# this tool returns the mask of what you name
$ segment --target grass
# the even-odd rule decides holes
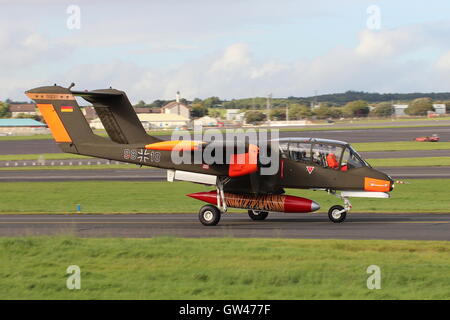
[[[75,182],[13,182],[0,184],[0,192],[2,200],[0,204],[0,213],[76,213],[76,205],[80,203],[83,213],[197,213],[199,208],[205,203],[185,196],[189,193],[212,190],[211,187],[185,182],[132,182],[110,181],[79,181]],[[396,186],[391,199],[374,199],[356,198],[352,199],[353,212],[427,212],[448,213],[450,206],[450,198],[447,191],[450,187],[450,179],[411,180],[409,184],[401,184]],[[300,190],[288,189],[285,193],[315,200],[321,204],[320,212],[326,212],[333,204],[340,204],[342,201],[322,191]],[[240,211],[231,208],[231,212]]]
[[[372,119],[368,118],[356,119],[336,120],[335,123],[338,124],[368,124],[375,123],[396,122],[410,122],[421,121],[438,122],[442,120],[450,120],[450,116],[444,116],[446,117],[429,118],[425,117],[413,118],[382,118]]]
[[[0,171],[15,171],[20,170],[20,171],[43,170],[88,170],[111,169],[135,169],[139,167],[135,164],[109,164],[111,165],[103,164],[97,165],[96,163],[91,165],[74,165],[72,166],[68,165],[40,166],[42,165],[30,166],[20,166],[0,167]],[[151,167],[146,167],[146,169],[154,169]]]
[[[400,125],[378,125],[356,126],[348,125],[350,126],[341,126],[329,125],[325,127],[305,126],[301,128],[297,127],[292,128],[288,127],[277,128],[280,130],[278,131],[289,132],[315,131],[350,130],[356,130],[379,129],[404,128],[438,127],[446,127],[449,125],[437,123],[433,123],[421,125],[410,124]],[[37,134],[39,135],[19,136],[0,136],[0,141],[7,141],[30,140],[48,140],[54,138],[49,134]],[[155,136],[168,135],[170,136],[174,130],[156,130],[154,131],[149,131],[148,134]],[[103,136],[107,136],[104,130],[99,130],[96,134]],[[226,129],[219,129],[223,131]],[[322,123],[318,124],[322,126]],[[188,131],[191,133],[193,131]]]
[[[353,143],[352,146],[359,152],[368,152],[387,151],[391,151],[424,150],[445,150],[450,149],[450,142],[427,142],[405,141],[394,141],[392,142],[379,142],[357,143]]]
[[[56,160],[77,159],[86,159],[91,157],[89,157],[76,154],[64,153],[44,153],[42,154],[16,154],[4,155],[0,155],[0,161],[10,161],[37,160]]]
[[[417,166],[450,166],[450,157],[422,157],[418,158],[393,158],[371,159],[366,159],[371,166],[376,167],[394,167]],[[111,169],[135,169],[139,167],[135,164],[109,164],[111,165],[103,164],[95,164],[96,160],[94,158],[92,165],[64,165],[44,166],[40,165],[32,166],[18,166],[0,167],[0,171],[11,171],[22,170],[26,171],[33,170],[88,170]],[[153,169],[153,167],[144,167],[147,169]]]
[[[442,142],[434,143],[410,141],[395,141],[391,142],[377,142],[357,143],[353,143],[352,146],[357,150],[361,152],[393,151],[402,151],[415,150],[419,151],[434,150],[445,150],[450,149],[450,142]],[[0,155],[0,161],[6,161],[37,160],[41,159],[48,160],[83,159],[89,158],[91,157],[67,153],[45,153],[43,154],[18,154]]]
[[[394,167],[417,166],[450,166],[450,157],[423,157],[419,158],[395,158],[373,159],[366,159],[373,167]]]
[[[44,140],[53,139],[53,137],[49,134],[34,134],[36,135],[17,136],[0,136],[0,141],[11,141],[30,140]]]
[[[54,236],[50,237],[0,238],[0,299],[224,299],[437,299],[450,299],[449,267],[450,245],[446,242],[349,240],[245,239],[224,238],[192,239],[165,237],[146,239],[85,239],[68,236]],[[69,265],[78,265],[81,271],[81,290],[68,290],[66,286],[67,276],[66,271]],[[378,265],[381,271],[381,290],[371,290],[367,288],[368,273],[367,268],[371,265]]]

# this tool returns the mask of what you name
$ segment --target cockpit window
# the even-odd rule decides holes
[[[280,153],[282,158],[289,158],[289,152],[288,148],[289,146],[289,142],[279,142]]]
[[[342,155],[343,147],[337,145],[333,145],[317,143],[313,145],[312,152],[312,161],[316,164],[326,168],[336,169],[335,170],[339,169],[339,161]]]
[[[280,153],[281,157],[293,160],[298,162],[311,163],[318,165],[324,168],[345,171],[356,168],[365,167],[371,167],[350,145],[341,145],[315,141],[310,142],[306,141],[280,141],[279,143]]]
[[[354,168],[358,168],[366,166],[369,166],[359,155],[353,148],[349,147],[347,147],[344,152],[344,154],[342,158],[341,166],[341,170],[344,171],[349,170]]]
[[[289,158],[295,161],[306,162],[310,162],[311,160],[311,144],[307,143],[296,142],[293,142],[289,143]]]

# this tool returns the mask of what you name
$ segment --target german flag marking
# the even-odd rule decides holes
[[[61,106],[61,112],[73,112],[73,107],[71,106]]]

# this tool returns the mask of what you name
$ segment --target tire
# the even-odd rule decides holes
[[[339,214],[338,212],[346,209],[344,207],[339,205],[335,205],[330,208],[328,212],[328,216],[331,222],[332,221],[334,223],[339,223],[343,222],[346,218],[346,216],[347,212],[345,211]]]
[[[221,214],[220,210],[216,207],[212,205],[204,205],[199,211],[199,219],[202,224],[206,226],[213,226],[218,224],[220,220]]]
[[[251,219],[257,221],[261,221],[266,219],[269,213],[266,211],[248,210],[248,214]]]

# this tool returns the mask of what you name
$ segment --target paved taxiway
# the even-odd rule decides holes
[[[352,213],[348,215],[346,222],[339,224],[330,222],[326,214],[271,214],[266,221],[253,221],[244,213],[231,213],[223,216],[218,226],[206,227],[200,224],[196,214],[158,214],[90,215],[0,215],[0,236],[70,234],[86,237],[136,237],[169,236],[190,237],[237,237],[292,238],[351,239],[393,239],[416,240],[450,240],[450,214],[429,214],[425,213],[409,214]]]
[[[309,137],[333,139],[346,141],[350,143],[365,142],[377,142],[400,141],[411,141],[418,136],[429,136],[433,134],[438,134],[442,141],[450,141],[450,127],[431,126],[429,127],[408,127],[358,130],[338,130],[340,129],[325,131],[280,131],[280,137]],[[54,153],[62,152],[53,140],[25,140],[7,141],[0,141],[0,154],[31,154]],[[160,136],[161,139],[170,139],[170,136]]]
[[[14,168],[40,166],[68,166],[91,165],[100,165],[121,164],[121,162],[94,158],[90,158],[86,159],[75,159],[53,160],[37,159],[39,160],[4,160],[0,161],[0,167],[9,168],[13,167]],[[396,158],[421,157],[450,157],[450,149],[448,150],[422,150],[394,151],[372,152],[360,152],[364,159]]]

